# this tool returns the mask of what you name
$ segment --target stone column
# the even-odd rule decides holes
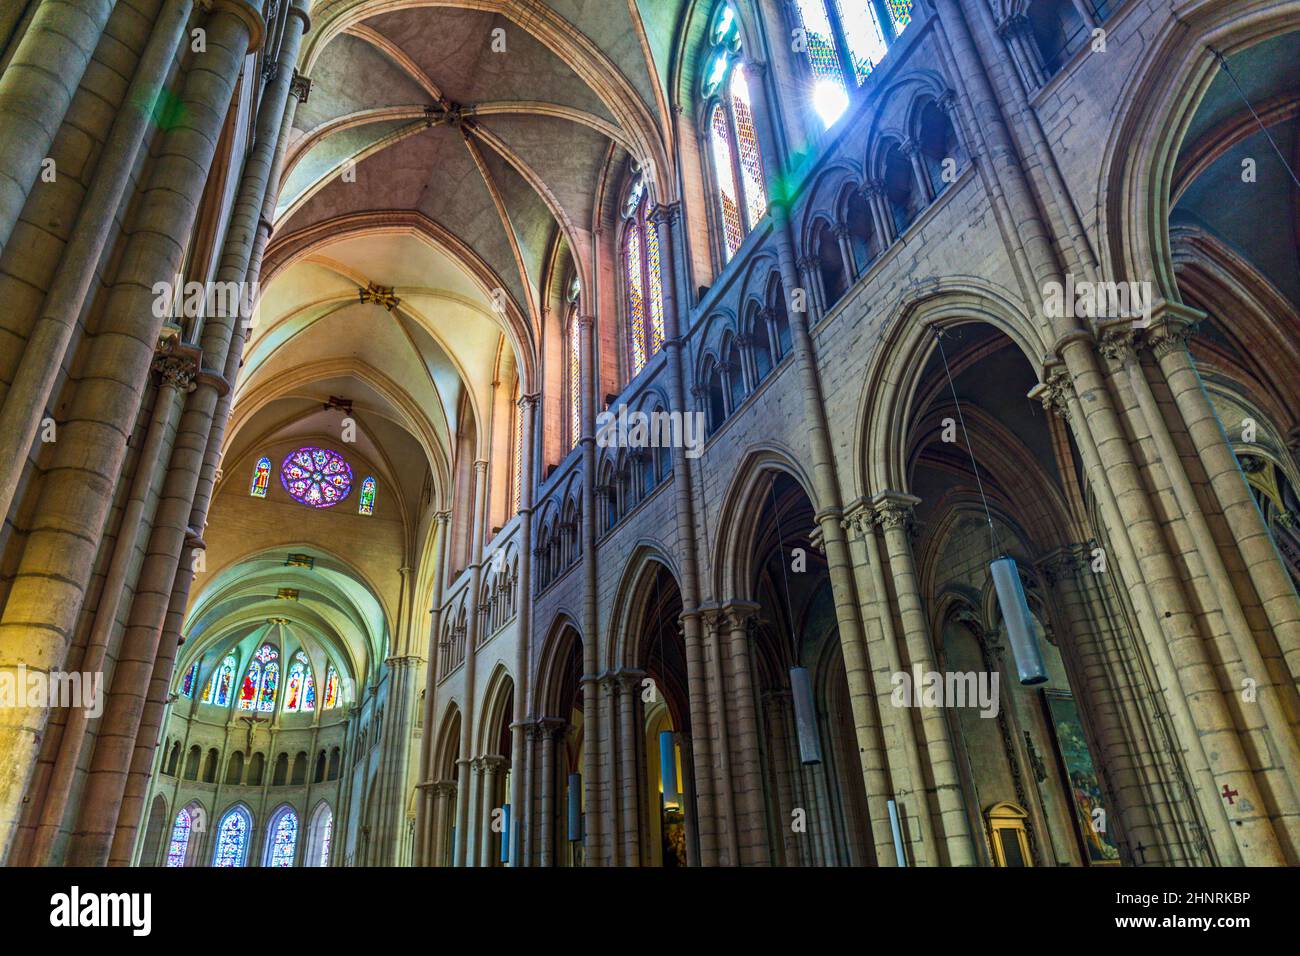
[[[467,617],[468,631],[465,637],[464,678],[464,703],[461,716],[461,753],[467,761],[475,746],[473,731],[475,712],[475,677],[480,615],[479,608],[483,554],[487,462],[478,459],[474,463],[474,483],[470,561],[469,606]],[[465,796],[457,803],[457,827],[455,851],[455,866],[472,865],[472,855],[468,841],[468,831],[471,818],[471,803],[477,799],[477,793],[471,791],[468,761],[460,773],[460,793]]]
[[[620,683],[616,674],[609,672],[600,677],[602,696],[602,737],[604,744],[607,803],[600,808],[604,816],[602,831],[608,834],[608,859],[611,866],[622,866],[623,841],[622,836],[621,768],[619,762],[619,751],[624,742],[620,740],[618,718],[620,707]],[[588,818],[592,815],[589,809]]]
[[[854,572],[868,635],[868,652],[875,677],[874,694],[879,723],[881,747],[874,751],[859,748],[864,768],[875,768],[869,779],[867,797],[877,866],[907,865],[907,861],[897,859],[887,805],[888,799],[894,799],[901,815],[912,811],[919,826],[912,837],[915,862],[921,865],[938,854],[928,801],[924,790],[921,752],[909,710],[890,706],[893,674],[904,672],[901,645],[896,629],[877,536],[875,511],[863,498],[852,503],[846,519],[854,561]]]
[[[132,477],[130,490],[104,583],[79,666],[86,673],[103,673],[106,661],[117,652],[112,640],[121,601],[130,597],[132,565],[142,545],[140,538],[152,524],[158,499],[151,493],[153,467],[137,467]],[[58,752],[47,783],[36,834],[27,855],[31,865],[58,865],[51,852],[72,795],[72,785],[90,720],[84,708],[69,709],[59,742]],[[165,436],[174,429],[179,412],[179,396],[189,390],[198,371],[197,350],[179,344],[174,336],[160,342],[153,369],[159,376],[154,407],[137,462],[156,463]]]
[[[768,848],[761,762],[750,646],[749,622],[761,608],[752,602],[732,601],[724,604],[722,623],[725,630],[724,648],[735,732],[736,765],[734,778],[741,815],[736,827],[739,832],[740,852],[739,864],[748,865],[766,865],[770,863]]]
[[[868,203],[881,252],[888,248],[896,238],[894,231],[893,222],[886,203],[883,180],[871,179],[861,188],[860,193]]]
[[[589,310],[592,298],[589,294],[583,301],[583,313],[577,316],[580,351],[580,374],[582,469],[583,600],[582,618],[583,673],[581,678],[584,736],[582,772],[585,804],[587,811],[585,865],[601,865],[604,861],[602,807],[600,702],[597,684],[599,667],[598,640],[597,582],[595,557],[595,421],[598,404],[599,377],[596,356],[595,321]]]
[[[792,828],[793,814],[796,804],[792,782],[792,764],[787,735],[787,714],[791,704],[791,695],[787,689],[764,691],[766,735],[770,750],[771,774],[775,782],[778,813],[776,828],[781,840],[782,852],[782,866],[798,866],[803,865],[800,837]]]
[[[536,482],[534,472],[535,414],[539,396],[533,393],[521,395],[519,402],[520,416],[520,447],[523,451],[520,473],[520,495],[519,569],[515,583],[516,595],[517,647],[515,665],[514,711],[512,726],[512,756],[517,767],[511,777],[510,803],[512,808],[509,859],[512,866],[527,865],[530,861],[523,851],[523,834],[532,826],[530,793],[531,761],[527,752],[527,723],[532,695],[531,654],[533,595],[532,584],[533,496]]]
[[[26,460],[54,387],[61,364],[124,195],[141,142],[150,129],[150,111],[130,107],[118,111],[98,159],[92,179],[39,318],[28,339],[13,380],[0,407],[0,516],[8,513]],[[123,102],[130,104],[153,102],[168,75],[192,8],[192,0],[168,0],[155,24]],[[73,3],[44,4],[41,9],[67,12]],[[0,88],[10,82],[11,67],[0,81]],[[112,0],[98,6],[112,7]],[[0,183],[7,181],[0,171]]]
[[[494,866],[492,841],[494,818],[501,805],[498,796],[501,785],[501,776],[509,769],[510,761],[502,755],[490,755],[480,758],[479,767],[481,774],[481,807],[479,817],[480,832],[479,865],[484,868]]]
[[[851,234],[848,222],[838,219],[832,227],[844,265],[846,280],[846,289],[852,286],[859,272],[858,264],[852,247]]]
[[[556,867],[555,842],[557,826],[555,807],[557,790],[556,771],[556,739],[566,726],[566,722],[557,718],[542,718],[538,723],[541,745],[541,783],[540,858],[542,867]]]
[[[430,822],[432,818],[434,792],[430,789],[434,751],[438,744],[437,714],[435,709],[438,672],[437,664],[443,611],[443,598],[448,540],[449,511],[439,511],[434,514],[435,530],[433,592],[426,666],[423,734],[421,739],[419,781],[424,788],[417,803],[416,837],[414,866],[436,865],[430,861]]]
[[[1019,65],[1026,82],[1033,90],[1045,84],[1047,78],[1039,50],[1032,36],[1032,27],[1027,17],[1023,14],[1015,14],[1005,18],[997,24],[997,30],[1004,40],[1013,60]]]
[[[208,46],[203,69],[192,69],[185,78],[179,124],[164,135],[137,206],[137,226],[126,245],[116,283],[107,299],[96,337],[101,346],[89,352],[34,512],[33,527],[0,621],[0,653],[0,668],[25,663],[29,668],[45,671],[61,668],[90,577],[126,451],[125,437],[133,428],[163,319],[152,316],[153,282],[177,273],[241,64],[256,31],[260,31],[260,3],[235,7],[235,0],[223,0],[207,20]],[[0,751],[8,754],[13,773],[0,782],[0,842],[7,847],[40,736],[48,717],[48,708],[8,708],[0,718]],[[107,855],[112,820],[100,834],[96,859]],[[116,796],[97,810],[100,829],[118,803]],[[171,591],[168,585],[157,616],[160,624]],[[146,685],[153,663],[151,654],[142,681]]]
[[[719,815],[715,822],[720,858],[717,862],[730,866],[739,866],[739,843],[736,829],[737,819],[731,770],[731,757],[728,736],[727,689],[722,676],[722,652],[718,632],[721,616],[716,608],[710,607],[703,610],[705,658],[703,662],[709,703],[709,723],[697,725],[693,722],[694,737],[696,741],[706,738],[714,755],[714,764],[709,768],[717,800],[714,811]]]
[[[642,861],[640,849],[639,776],[638,766],[642,752],[640,741],[644,726],[639,719],[641,683],[646,674],[639,670],[621,670],[616,675],[619,685],[619,703],[621,775],[620,799],[623,830],[623,866],[640,866]]]
[[[115,0],[42,0],[0,78],[0,252],[5,248],[90,61],[115,4]]]
[[[902,145],[902,151],[909,161],[913,173],[914,183],[919,195],[927,205],[934,200],[935,194],[927,171],[924,164],[919,145],[916,140],[909,138]]]
[[[1231,642],[1247,674],[1253,675],[1259,686],[1258,701],[1263,718],[1264,732],[1277,759],[1264,772],[1282,775],[1290,783],[1292,813],[1300,790],[1300,749],[1286,711],[1286,697],[1294,698],[1293,689],[1283,690],[1271,676],[1219,550],[1219,544],[1209,526],[1144,371],[1132,346],[1133,334],[1130,327],[1121,332],[1123,346],[1115,349],[1116,361],[1123,367],[1157,450],[1157,466],[1164,471],[1212,588],[1212,596],[1225,620]],[[1268,558],[1279,573],[1286,576],[1253,499],[1240,476],[1236,460],[1203,391],[1199,378],[1191,367],[1192,381],[1181,383],[1201,396],[1206,406],[1200,423],[1208,425],[1214,447],[1223,451],[1215,463],[1225,470],[1219,474],[1234,481],[1247,501],[1231,518],[1225,507],[1224,516],[1240,546],[1243,537],[1236,523],[1249,515],[1255,517],[1254,541],[1262,540],[1268,551],[1259,557]],[[1155,350],[1167,360],[1176,349],[1186,353],[1185,336],[1191,333],[1187,323],[1165,321],[1156,333]],[[1288,621],[1272,622],[1279,639],[1285,635]],[[1293,598],[1295,593],[1288,578],[1285,584]],[[1294,632],[1298,622],[1293,616],[1289,622]]]
[[[874,499],[885,539],[910,665],[925,672],[934,671],[934,660],[923,603],[919,590],[908,533],[912,509],[919,499],[895,493],[883,493]],[[925,736],[931,774],[937,796],[948,859],[953,866],[974,865],[976,857],[961,787],[956,757],[947,722],[941,709],[925,708],[921,722]]]
[[[1295,588],[1242,474],[1234,452],[1210,403],[1187,344],[1201,315],[1167,302],[1159,308],[1145,334],[1206,473],[1249,576],[1283,654],[1291,677],[1300,681],[1300,605]]]
[[[680,588],[683,604],[681,619],[687,666],[688,704],[692,724],[700,728],[708,728],[708,699],[704,692],[699,605],[701,599],[692,490],[694,486],[693,460],[685,457],[685,449],[675,446],[671,449],[675,512],[679,539],[687,544],[680,551]],[[694,414],[686,400],[679,305],[683,297],[678,290],[675,269],[663,270],[666,366],[668,370],[670,411],[680,411],[683,415]],[[716,863],[714,797],[711,783],[710,754],[706,740],[699,740],[692,754],[697,804],[696,834],[700,844],[700,861],[704,866]],[[656,205],[651,214],[666,261],[678,262],[679,233],[681,228],[680,205]]]
[[[457,784],[452,781],[440,781],[433,784],[434,818],[432,841],[432,853],[430,865],[442,867],[448,864],[448,831],[451,819],[451,803],[457,792]]]

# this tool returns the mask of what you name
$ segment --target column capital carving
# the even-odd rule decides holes
[[[640,690],[641,682],[646,678],[646,671],[633,668],[631,669],[621,669],[614,673],[614,677],[620,684],[625,692],[631,694]]]
[[[300,104],[307,102],[310,94],[312,83],[310,78],[295,69],[290,84],[290,95],[296,98]]]
[[[734,599],[726,602],[720,608],[723,620],[726,625],[733,629],[744,627],[748,621],[756,617],[761,610],[760,605],[751,601]]]
[[[874,497],[873,504],[878,522],[884,529],[907,528],[913,520],[915,506],[921,502],[920,498],[900,492],[886,491]]]
[[[1153,306],[1151,322],[1143,331],[1143,345],[1151,349],[1158,359],[1187,348],[1189,341],[1202,320],[1206,317],[1205,313],[1182,304],[1162,299]]]
[[[875,521],[875,514],[871,504],[864,498],[860,497],[848,505],[840,520],[842,526],[851,538],[859,536],[864,538],[871,533],[872,526]]]
[[[544,717],[538,719],[535,723],[535,729],[539,739],[544,739],[549,736],[552,737],[567,730],[568,725],[567,721],[562,718],[556,717]]]
[[[671,226],[677,222],[681,214],[681,202],[657,203],[648,211],[647,218],[658,226]]]
[[[584,332],[591,329],[594,324],[594,316],[587,314],[578,314],[575,319],[580,331]]]
[[[457,785],[455,781],[445,780],[433,782],[430,788],[433,793],[437,796],[454,796],[457,790]]]
[[[1031,390],[1028,397],[1039,399],[1046,411],[1053,412],[1069,421],[1071,417],[1070,400],[1075,392],[1067,368],[1062,364],[1055,364],[1045,373],[1045,381]]]
[[[525,411],[529,411],[536,406],[540,399],[540,393],[523,393],[517,401],[518,408]]]
[[[811,273],[816,267],[817,261],[814,257],[805,255],[797,259],[796,264],[799,270],[806,274]]]
[[[479,758],[485,772],[498,772],[502,770],[509,769],[511,760],[503,755],[486,755]]]
[[[859,192],[864,199],[871,200],[885,195],[885,185],[882,179],[870,179],[863,183],[859,188]]]
[[[845,220],[837,220],[831,227],[832,233],[838,238],[843,239],[851,237],[851,230],[848,224]]]
[[[1123,324],[1103,328],[1097,347],[1099,352],[1107,361],[1117,364],[1124,364],[1136,356],[1135,346],[1137,339],[1137,333],[1130,320],[1124,320]]]
[[[196,386],[196,380],[200,374],[201,350],[182,341],[175,330],[166,330],[160,337],[151,366],[151,370],[158,372],[163,384],[172,386],[181,392],[192,392]]]

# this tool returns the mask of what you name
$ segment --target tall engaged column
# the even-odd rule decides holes
[[[912,508],[919,500],[907,496],[887,494],[876,497],[876,507],[883,530],[911,667],[927,672],[934,670],[934,659],[908,534]],[[957,762],[948,724],[941,708],[924,708],[922,717],[931,774],[937,794],[948,860],[954,866],[974,865],[975,852],[962,793]]]
[[[42,0],[6,68],[0,75],[0,253],[4,250],[98,43],[117,0]]]
[[[45,671],[62,668],[75,623],[80,612],[126,452],[126,439],[134,427],[163,319],[153,315],[153,283],[178,272],[240,68],[252,40],[260,34],[260,4],[236,8],[231,0],[223,0],[206,20],[207,44],[203,69],[190,69],[181,94],[177,125],[164,134],[137,204],[137,219],[97,327],[96,347],[88,355],[39,494],[29,537],[0,620],[0,667]],[[10,770],[0,780],[0,843],[6,852],[48,713],[48,707],[4,708],[0,716],[0,753],[7,753]],[[99,836],[103,858],[110,829]]]
[[[516,767],[511,775],[509,801],[512,809],[509,860],[511,866],[527,865],[522,836],[532,827],[529,779],[532,773],[527,734],[529,704],[533,694],[531,683],[531,647],[533,596],[532,581],[533,499],[535,483],[534,467],[535,417],[539,395],[522,394],[519,403],[520,447],[522,451],[519,497],[520,528],[519,533],[519,568],[516,583],[517,649],[515,663],[514,711],[512,725],[512,759]]]
[[[700,589],[692,491],[692,460],[686,457],[685,449],[674,443],[671,453],[674,502],[679,540],[687,543],[680,553],[680,588],[683,605],[681,620],[686,655],[688,705],[692,726],[698,728],[692,755],[697,807],[695,833],[699,843],[700,864],[708,866],[717,862],[715,799],[707,732],[709,703],[705,688],[702,643],[702,624],[699,609]],[[687,406],[678,304],[681,300],[677,286],[675,269],[663,269],[665,338],[664,345],[669,382],[669,411],[680,411],[683,416],[695,413]],[[680,206],[659,204],[650,213],[666,262],[673,263],[680,261],[677,255]]]

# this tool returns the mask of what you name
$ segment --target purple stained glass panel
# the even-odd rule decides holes
[[[303,447],[289,454],[281,465],[281,481],[284,488],[296,501],[315,508],[326,508],[334,506],[347,497],[352,485],[352,473],[350,465],[335,451],[317,447]]]

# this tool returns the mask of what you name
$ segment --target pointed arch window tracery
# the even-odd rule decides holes
[[[629,347],[631,373],[634,378],[662,347],[664,339],[664,309],[662,285],[662,263],[659,238],[654,223],[649,220],[649,200],[643,177],[638,174],[631,183],[623,204],[624,229],[622,250],[623,278],[625,287],[626,333]]]
[[[849,92],[862,84],[885,56],[890,45],[900,36],[912,19],[913,0],[795,0],[793,7],[797,37],[801,39],[799,48],[806,58],[811,76],[810,105],[828,128],[842,116],[849,103]]]
[[[254,655],[246,672],[239,694],[238,710],[269,712],[274,710],[279,680],[278,652],[270,643],[262,645]]]
[[[731,3],[722,3],[717,7],[708,37],[709,45],[705,55],[701,93],[704,100],[708,139],[724,259],[729,260],[737,252],[745,237],[766,214],[767,197],[749,82],[741,57],[742,45],[738,21]]]

